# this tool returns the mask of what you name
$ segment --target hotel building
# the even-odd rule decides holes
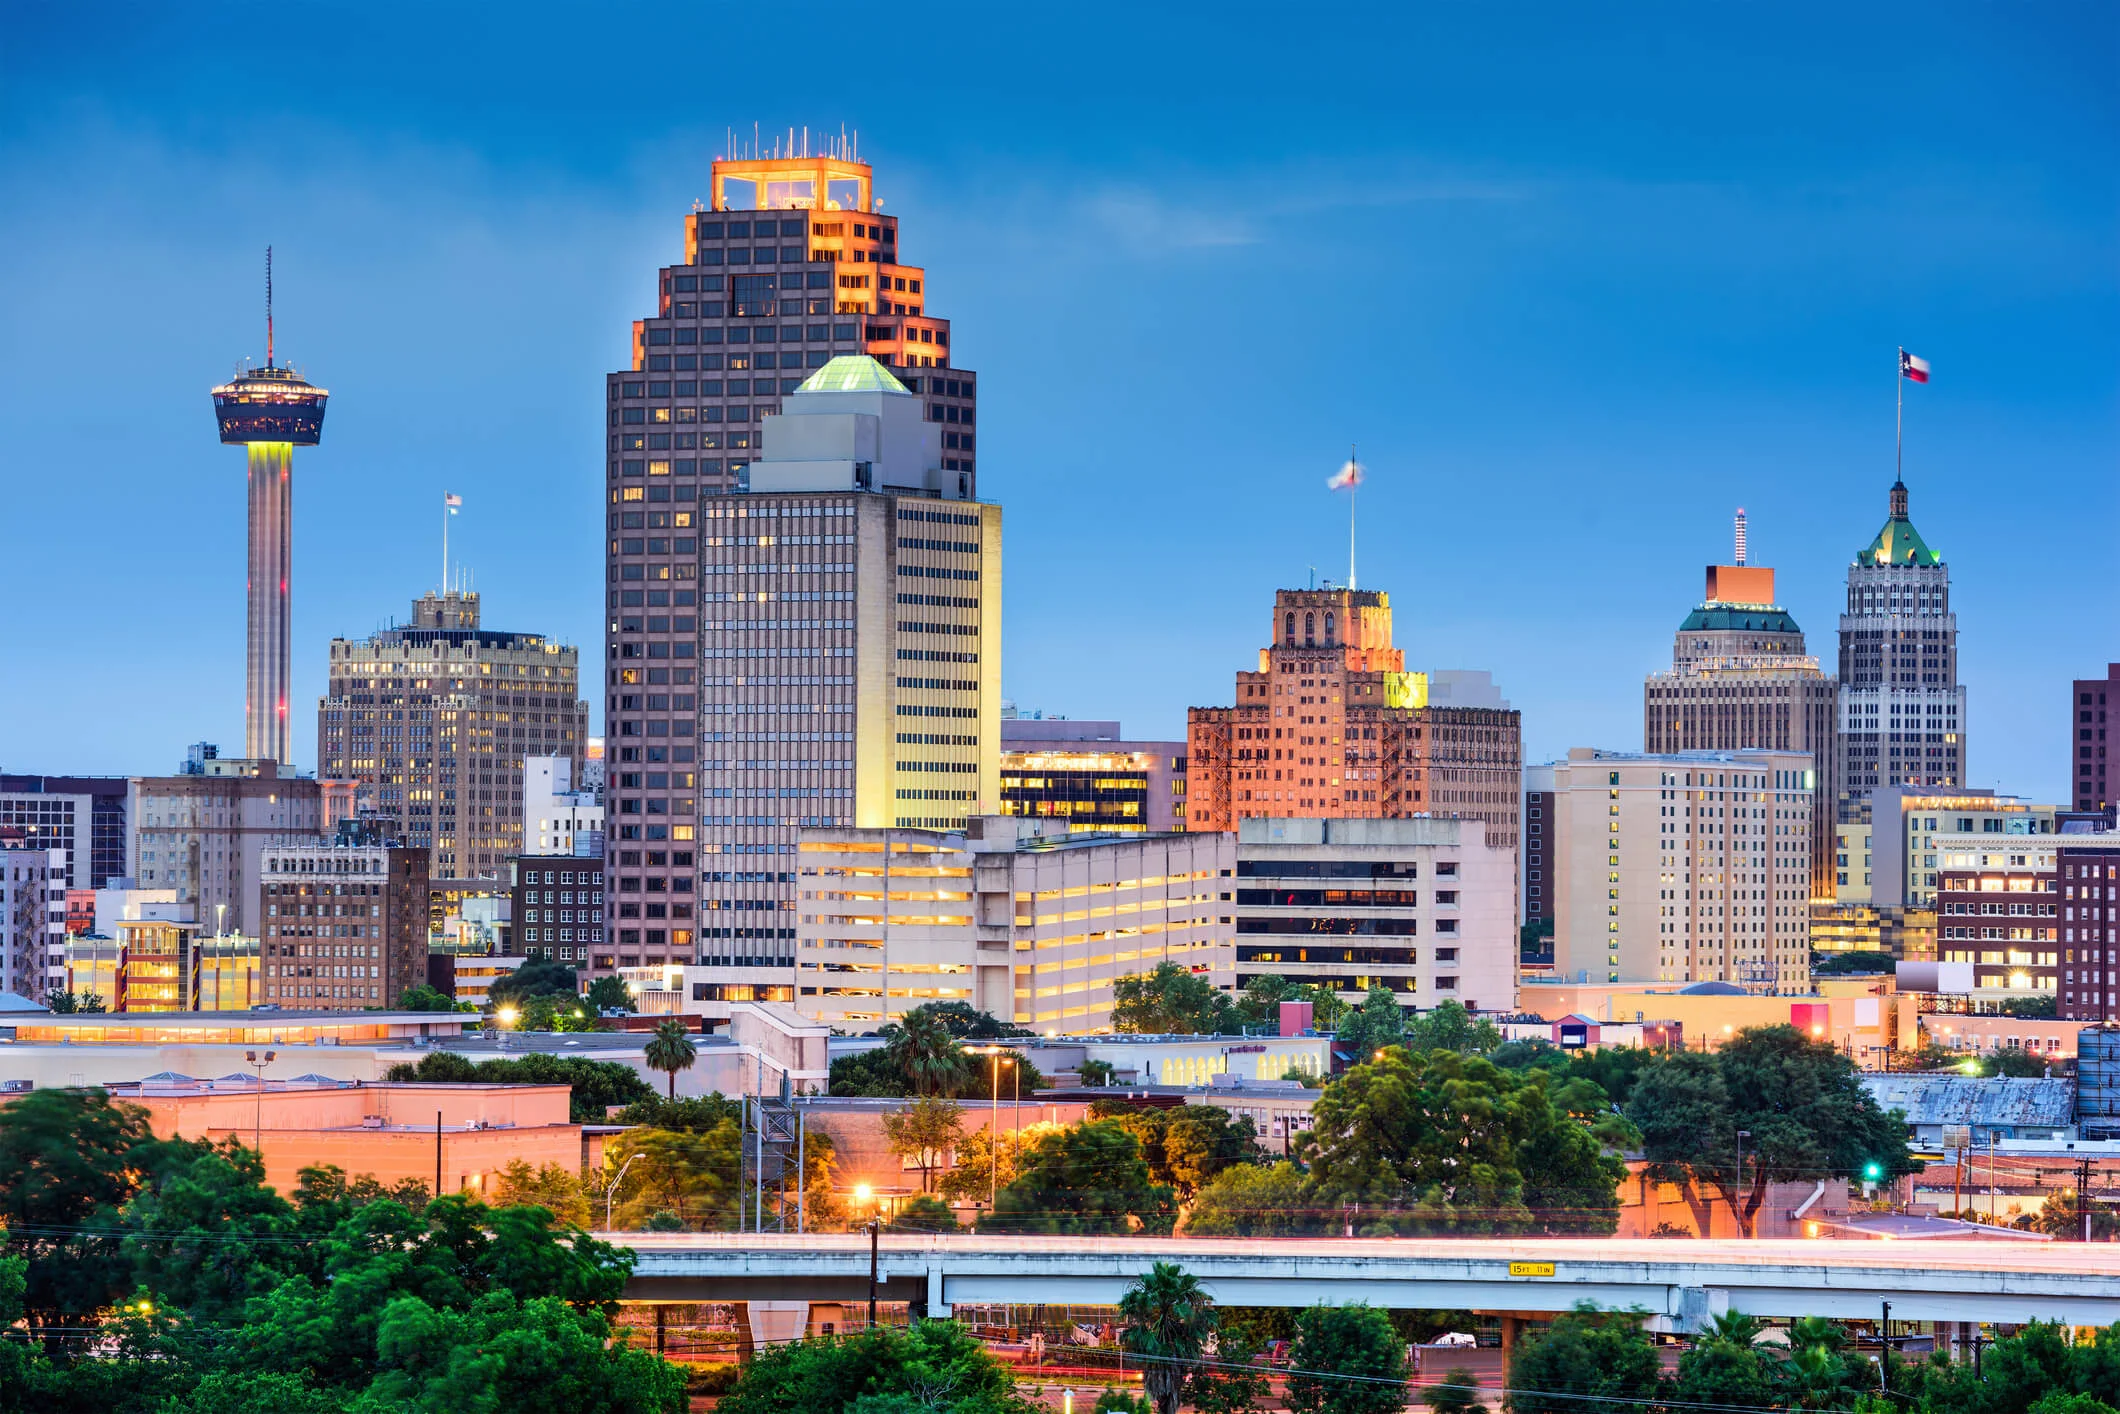
[[[1103,833],[1176,831],[1186,829],[1186,743],[1125,740],[1119,722],[1005,717],[1001,720],[1000,813],[1062,825],[1071,830]]]
[[[2062,974],[2060,936],[2062,906],[2057,859],[2060,836],[1945,833],[1931,841],[1939,860],[1934,896],[1937,961],[1972,965],[1974,991],[2021,996],[2038,992],[2058,998]]]
[[[1393,646],[1389,594],[1331,588],[1277,591],[1268,647],[1260,650],[1257,670],[1237,673],[1235,706],[1188,710],[1188,829],[1205,831],[1234,830],[1243,818],[1386,819],[1421,816],[1478,820],[1488,844],[1516,856],[1521,788],[1521,717],[1487,687],[1470,698],[1481,705],[1441,705],[1431,699],[1429,675],[1405,671],[1403,651]],[[1453,684],[1472,686],[1456,673]]]
[[[1239,821],[1236,857],[1236,987],[1241,990],[1263,975],[1329,988],[1350,1004],[1359,1004],[1373,985],[1388,988],[1410,1009],[1427,1009],[1452,999],[1473,1010],[1512,1011],[1516,994],[1515,863],[1509,850],[1486,845],[1482,823],[1468,819],[1319,819],[1254,817]]]
[[[2110,832],[2065,834],[2056,839],[2062,914],[2062,976],[2057,1013],[2063,1019],[2111,1022],[2120,1021],[2120,835]]]
[[[948,321],[929,313],[926,270],[903,262],[898,218],[880,211],[870,168],[843,142],[816,156],[722,158],[713,164],[708,207],[685,215],[679,261],[658,270],[654,313],[633,325],[629,366],[607,376],[607,948],[590,959],[596,970],[712,959],[751,985],[788,986],[793,975],[793,836],[805,820],[854,820],[855,646],[865,667],[858,700],[889,704],[862,726],[869,823],[956,821],[996,789],[967,753],[995,754],[994,707],[980,712],[955,685],[998,668],[998,575],[972,579],[977,560],[998,554],[998,513],[976,508],[976,376],[953,363]],[[893,464],[920,463],[894,493],[960,505],[899,508],[875,474],[884,420],[872,406],[855,442],[821,456],[841,473],[828,483],[758,475],[760,456],[813,463],[820,448],[767,449],[774,417],[831,360],[865,354],[889,372],[833,388],[904,401],[889,419]],[[920,759],[935,772],[899,785],[890,751],[901,745],[937,748]],[[747,504],[726,495],[765,489],[839,492]],[[857,563],[882,600],[854,601]],[[896,669],[901,618],[910,637],[902,689]],[[906,550],[905,582],[883,561]]]
[[[1644,686],[1646,754],[1757,749],[1806,752],[1821,782],[1838,780],[1837,685],[1807,652],[1802,630],[1776,599],[1774,569],[1747,563],[1745,514],[1737,512],[1734,564],[1707,566],[1705,596],[1681,624],[1674,640],[1671,670],[1650,675]],[[1834,794],[1830,788],[1814,792],[1810,897],[1829,901],[1835,893]]]
[[[427,980],[429,902],[428,852],[425,847],[315,842],[273,844],[262,860],[260,933],[264,998],[268,1003],[305,1011],[393,1008],[406,989]]]
[[[1545,856],[1555,911],[1555,978],[1557,982],[1623,984],[1724,982],[1762,993],[1798,993],[1807,988],[1813,773],[1808,753],[1766,751],[1635,754],[1577,748],[1565,760],[1527,771],[1527,790],[1551,797]]]
[[[926,1002],[958,1001],[1040,1032],[1093,1033],[1110,1030],[1113,983],[1169,961],[1201,975],[1226,992],[1234,981],[1232,880],[1237,846],[1228,833],[1096,835],[1040,832],[1033,822],[986,814],[951,832],[873,828],[804,830],[798,855],[800,890],[795,1005],[804,1015],[847,1031],[868,1032]]]
[[[334,639],[330,646],[328,695],[318,703],[318,744],[321,773],[363,782],[394,837],[430,851],[429,872],[436,878],[497,879],[524,846],[524,769],[526,757],[558,755],[578,773],[587,737],[588,705],[580,699],[578,650],[538,635],[481,628],[479,595],[464,591],[425,594],[413,603],[413,622],[360,640]]]

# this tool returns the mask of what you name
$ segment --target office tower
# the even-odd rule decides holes
[[[957,1001],[1044,1033],[1109,1031],[1114,982],[1172,961],[1227,991],[1232,984],[1232,906],[1228,900],[1237,850],[1229,834],[1085,834],[1006,816],[985,814],[952,831],[886,828],[823,828],[803,830],[797,859],[800,890],[794,1002],[801,1013],[845,1030],[868,1032],[922,1004]]]
[[[1771,995],[1807,989],[1812,806],[1815,782],[1807,753],[1778,751],[1692,752],[1651,755],[1576,748],[1564,760],[1527,770],[1527,789],[1553,796],[1546,854],[1555,908],[1554,978],[1561,982],[1645,984],[1723,982]]]
[[[63,962],[66,933],[66,892],[67,862],[63,850],[34,843],[20,827],[0,825],[0,991],[41,1001],[48,991],[63,985]]]
[[[513,884],[510,900],[512,951],[524,957],[539,957],[581,967],[602,947],[604,894],[603,835],[598,831],[577,838],[596,847],[585,852],[526,854],[513,861]]]
[[[1089,832],[1170,831],[1186,829],[1186,743],[1125,740],[1119,722],[1009,717],[1001,719],[1000,812]]]
[[[1835,784],[1838,780],[1837,685],[1807,652],[1801,629],[1776,599],[1773,568],[1747,564],[1745,515],[1737,512],[1735,564],[1707,566],[1704,598],[1685,618],[1675,636],[1671,671],[1652,674],[1645,683],[1645,751],[1652,755],[1691,751],[1764,749],[1809,752],[1821,788],[1814,793],[1810,889],[1813,900],[1830,900],[1835,896]]]
[[[1405,672],[1403,651],[1393,646],[1391,601],[1385,592],[1329,588],[1277,591],[1269,647],[1260,650],[1258,670],[1237,674],[1235,707],[1191,708],[1188,714],[1188,798],[1192,830],[1234,830],[1242,818],[1467,818],[1482,821],[1488,844],[1515,853],[1518,843],[1521,776],[1520,714],[1462,673],[1448,675],[1461,694],[1482,705],[1445,706],[1432,699],[1429,675]]]
[[[2061,1018],[2111,1023],[2120,1020],[2120,833],[2102,832],[2071,832],[2057,837],[2057,863],[2062,896],[2062,975],[2058,1011]]]
[[[271,251],[267,249],[267,360],[264,367],[250,370],[212,391],[221,443],[247,447],[248,529],[245,756],[289,764],[290,603],[293,448],[318,446],[328,393],[275,362],[272,310]]]
[[[67,886],[74,889],[101,889],[125,874],[128,842],[126,813],[127,781],[125,777],[89,777],[0,774],[0,827],[16,826],[37,846],[65,851]]]
[[[605,840],[604,813],[598,791],[585,787],[577,788],[571,759],[565,756],[531,756],[524,765],[523,826],[525,854],[591,855],[601,859]]]
[[[430,850],[430,874],[435,879],[502,880],[507,861],[524,850],[523,763],[532,755],[558,755],[578,769],[587,737],[588,705],[580,699],[578,650],[536,634],[482,628],[476,592],[425,593],[413,603],[412,624],[379,631],[364,640],[332,639],[327,694],[318,704],[319,771],[371,785],[377,814],[393,822],[397,839]]]
[[[704,872],[731,910],[754,916],[713,928],[714,957],[769,958],[779,986],[791,985],[794,934],[790,920],[764,917],[792,904],[792,862],[715,857],[674,831],[767,829],[698,823],[700,819],[799,820],[825,814],[758,810],[762,796],[704,797],[696,781],[701,671],[728,693],[761,686],[736,662],[701,667],[700,650],[749,654],[772,645],[743,637],[769,623],[842,625],[786,632],[837,633],[834,649],[852,648],[852,501],[798,502],[796,520],[717,514],[708,532],[701,511],[723,494],[758,488],[753,470],[772,414],[830,359],[866,353],[890,369],[891,397],[905,396],[924,440],[922,476],[912,495],[975,498],[976,379],[951,361],[949,322],[928,312],[925,270],[902,262],[899,220],[879,210],[870,168],[842,141],[818,157],[791,141],[792,156],[731,156],[712,164],[710,208],[684,217],[681,261],[659,270],[655,314],[634,324],[630,367],[607,376],[607,818],[612,828],[610,909],[629,909],[612,950],[592,960],[603,968],[695,959],[695,888]],[[924,663],[958,662],[996,648],[975,642],[983,597],[998,623],[998,581],[906,585]],[[785,561],[804,586],[752,587],[749,606],[738,609],[733,579],[702,589],[703,570],[737,568],[734,539],[755,541],[771,527],[841,547],[755,555],[755,570]],[[906,734],[964,741],[922,743],[994,752],[994,734],[963,720],[906,725]],[[792,826],[775,825],[776,839],[715,838],[716,852],[793,847]],[[804,602],[834,610],[790,617],[759,593],[833,594]],[[716,761],[825,762],[824,754],[752,753]],[[920,532],[909,522],[903,540],[955,545],[976,538]],[[746,770],[746,785],[721,782],[715,789],[759,791],[776,771]],[[874,448],[849,448],[834,457],[873,466]],[[965,795],[963,784],[929,782],[925,794]],[[844,677],[785,665],[775,677]],[[895,633],[896,615],[871,620],[866,633]],[[881,674],[862,684],[869,696],[895,690]],[[774,790],[849,789],[791,782]],[[969,529],[945,521],[922,523],[925,530]],[[780,688],[849,687],[819,680]],[[954,672],[930,680],[970,680]]]
[[[215,933],[257,934],[257,888],[262,854],[269,843],[291,838],[316,838],[341,811],[350,814],[351,785],[280,773],[276,760],[221,759],[195,750],[183,774],[134,778],[130,782],[126,812],[133,826],[126,874],[148,889],[174,889],[178,902],[190,905],[201,929]]]
[[[424,847],[315,840],[275,842],[262,856],[260,878],[262,913],[257,930],[263,946],[263,987],[266,1000],[290,1010],[350,1010],[394,1007],[404,990],[426,981],[428,946],[428,852]]]
[[[2012,837],[1983,833],[1950,833],[1937,837],[1939,865],[1935,889],[1936,960],[1972,965],[1972,985],[1977,991],[2013,993],[2018,1000],[2059,999],[2063,974],[2060,940],[2062,895],[2058,854],[2067,837],[2051,834]]]
[[[780,999],[794,983],[797,832],[806,827],[955,829],[998,802],[1000,507],[969,499],[970,477],[944,469],[933,422],[888,368],[860,354],[823,367],[764,422],[762,456],[749,467],[750,492],[701,504],[696,630],[691,612],[670,616],[697,639],[672,643],[666,685],[656,660],[658,605],[618,606],[609,733],[617,755],[607,782],[607,943],[591,962],[599,970],[696,960],[715,971],[703,999]]]
[[[1962,790],[1966,777],[1966,692],[1957,679],[1956,619],[1950,603],[1948,570],[1940,553],[1929,548],[1908,518],[1908,492],[1902,481],[1891,487],[1888,520],[1848,569],[1846,608],[1840,620],[1839,708],[1840,776],[1836,791],[1838,818],[1843,822],[1867,820],[1867,799],[1874,790],[1901,785],[1930,790]]]
[[[1510,1011],[1515,1008],[1517,951],[1515,861],[1509,849],[1485,844],[1483,823],[1470,819],[1326,819],[1247,816],[1238,822],[1236,854],[1236,988],[1242,990],[1263,975],[1331,989],[1350,1004],[1360,1004],[1371,986],[1385,986],[1410,1009],[1428,1009],[1452,999],[1474,1010]]]
[[[2078,812],[2111,811],[2120,795],[2115,791],[2116,773],[2109,763],[2107,734],[2108,698],[2120,703],[2120,663],[2110,663],[2106,678],[2075,680],[2072,685],[2068,740],[2071,744],[2073,798]]]
[[[1927,908],[1935,901],[1945,839],[1952,836],[2021,837],[2054,835],[2061,807],[1983,791],[1932,793],[1897,787],[1874,792],[1868,822],[1844,828],[1851,845],[1871,860],[1869,888],[1860,900],[1881,909]]]

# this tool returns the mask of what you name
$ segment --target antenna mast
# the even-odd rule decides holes
[[[273,316],[272,247],[268,245],[266,255],[265,274],[268,353],[267,368],[274,368],[274,335]]]

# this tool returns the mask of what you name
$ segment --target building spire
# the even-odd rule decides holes
[[[1892,520],[1904,521],[1909,518],[1908,492],[1903,480],[1895,478],[1895,482],[1889,493],[1889,515]]]
[[[1734,533],[1734,565],[1743,567],[1746,563],[1747,547],[1747,521],[1745,509],[1741,506],[1736,510]]]
[[[269,244],[266,252],[265,275],[268,368],[274,367],[274,344],[272,266],[272,248]]]

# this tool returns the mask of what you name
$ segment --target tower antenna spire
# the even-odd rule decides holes
[[[1737,566],[1745,566],[1747,557],[1747,523],[1745,510],[1741,506],[1737,509],[1735,518],[1734,561]]]
[[[267,368],[275,367],[274,356],[273,290],[272,269],[272,248],[269,244],[266,251],[265,276],[267,339],[268,356]]]

